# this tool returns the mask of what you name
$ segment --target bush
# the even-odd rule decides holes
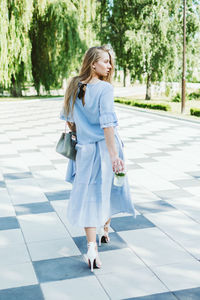
[[[167,104],[158,104],[160,103],[156,104],[152,103],[136,102],[132,100],[128,100],[116,98],[115,101],[115,102],[124,104],[134,106],[143,108],[156,109],[166,111],[170,111],[171,109],[171,107]]]
[[[172,99],[171,101],[174,102],[181,102],[181,98],[180,93],[177,93]]]
[[[189,100],[200,100],[200,89],[199,91],[190,93],[188,97]]]
[[[200,117],[200,109],[195,108],[191,108],[190,110],[190,114],[195,116]]]

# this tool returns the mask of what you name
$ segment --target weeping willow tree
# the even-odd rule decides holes
[[[15,96],[20,96],[25,83],[33,81],[39,95],[41,85],[48,91],[52,88],[60,87],[64,78],[79,70],[80,66],[80,61],[87,47],[92,45],[96,38],[91,26],[95,16],[96,0],[30,0],[0,0],[0,85],[4,88],[11,88],[11,93]]]
[[[92,23],[95,16],[95,1],[93,0],[70,1],[60,0],[54,1],[47,1],[45,9],[41,11],[39,10],[37,1],[35,2],[32,23],[30,33],[30,37],[32,45],[31,57],[32,63],[32,72],[34,84],[38,94],[40,93],[40,87],[43,86],[47,92],[52,88],[58,88],[62,86],[63,79],[69,77],[70,75],[79,71],[81,59],[87,48],[92,45],[95,39],[95,35],[92,29]]]
[[[24,83],[30,75],[31,68],[30,53],[31,49],[31,45],[28,34],[32,18],[33,4],[33,0],[19,0],[21,1],[13,0],[0,0],[0,68],[0,84],[5,88],[11,87],[11,92],[13,96],[19,96],[22,94],[22,90]]]
[[[77,10],[77,13],[79,17],[78,24],[78,29],[80,36],[81,39],[85,41],[87,47],[94,46],[95,44],[99,44],[99,40],[97,37],[96,32],[94,29],[93,25],[95,21],[96,15],[96,11],[98,6],[96,0],[82,0],[78,1],[78,5],[76,6]]]

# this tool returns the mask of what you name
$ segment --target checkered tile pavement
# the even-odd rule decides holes
[[[120,125],[119,131],[125,145],[125,153],[130,185],[137,213],[135,221],[129,214],[119,214],[112,217],[110,234],[111,242],[99,248],[103,268],[91,273],[86,263],[86,239],[84,229],[72,227],[66,218],[66,210],[72,186],[64,181],[67,163],[66,159],[55,152],[55,146],[64,126],[63,122],[58,118],[62,103],[58,98],[23,102],[0,103],[0,300],[32,300],[101,299],[169,300],[173,299],[190,300],[200,299],[200,136],[200,125],[194,123],[172,119],[117,105],[116,109]]]

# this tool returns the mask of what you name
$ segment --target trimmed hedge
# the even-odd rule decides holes
[[[200,89],[199,91],[190,93],[188,97],[189,100],[200,100]]]
[[[195,116],[200,117],[200,109],[195,108],[191,108],[190,110],[190,114]]]
[[[167,104],[161,104],[140,102],[136,102],[132,100],[128,100],[116,98],[115,101],[116,103],[120,103],[133,106],[144,108],[153,109],[161,110],[166,111],[170,111],[171,109],[171,107]]]

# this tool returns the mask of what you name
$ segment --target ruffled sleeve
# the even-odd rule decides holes
[[[114,100],[113,87],[110,83],[109,85],[105,87],[100,97],[100,124],[101,128],[114,127],[118,125],[118,122],[117,117],[114,110]]]
[[[73,116],[71,112],[67,115],[65,110],[63,105],[61,112],[60,110],[60,119],[63,120],[70,122],[74,122],[74,120]]]

